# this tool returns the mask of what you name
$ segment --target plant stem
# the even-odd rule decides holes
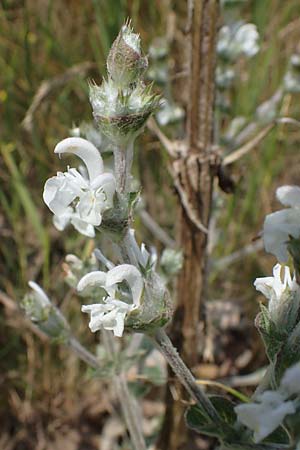
[[[130,434],[131,440],[135,450],[147,450],[141,428],[140,417],[137,411],[137,406],[135,400],[130,393],[128,387],[124,372],[121,369],[120,373],[115,375],[113,379],[114,384],[120,403],[125,422]],[[117,356],[114,339],[110,331],[102,330],[102,334],[103,342],[107,352],[114,358]]]
[[[114,376],[113,380],[122,411],[123,416],[131,438],[131,441],[135,450],[147,450],[142,432],[140,420],[136,410],[137,408],[134,400],[130,394],[124,373],[122,371]],[[76,338],[71,337],[68,343],[70,347],[79,357],[82,360],[92,367],[96,369],[100,367],[100,365],[96,357],[80,344]],[[110,332],[103,331],[103,338],[104,344],[108,353],[113,356],[116,356],[116,351],[114,343],[114,339]]]
[[[209,399],[197,383],[194,377],[179,355],[176,349],[163,329],[160,329],[155,333],[154,338],[155,342],[159,349],[162,353],[178,378],[195,401],[200,404],[203,409],[207,414],[216,424],[220,421],[220,417]]]
[[[97,358],[84,347],[80,344],[80,343],[75,337],[71,337],[68,343],[70,348],[76,353],[79,358],[95,369],[99,367],[99,364]]]
[[[130,140],[127,146],[114,146],[114,169],[116,180],[116,188],[118,193],[122,195],[128,193],[130,189],[131,173],[131,169],[133,158],[133,149],[134,141]]]
[[[195,401],[201,404],[208,416],[217,423],[220,422],[220,417],[210,401],[196,381],[192,374],[180,357],[177,351],[163,329],[159,329],[155,335],[155,342],[181,382]],[[114,151],[115,172],[120,195],[126,192],[126,186],[130,177],[130,172],[132,161],[132,153],[133,145],[131,142],[131,147],[126,150],[118,148]],[[139,252],[139,248],[134,240],[134,238],[127,229],[120,244],[123,261],[128,261],[133,265],[138,266],[138,261],[135,253],[132,248],[136,246]],[[110,348],[110,352],[115,352],[111,346],[114,342],[107,344]],[[123,155],[130,154],[127,160]],[[117,388],[122,389],[121,384]]]

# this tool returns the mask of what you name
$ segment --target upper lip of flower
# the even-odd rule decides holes
[[[97,148],[90,142],[85,139],[78,137],[71,137],[63,140],[58,143],[54,149],[54,153],[58,154],[69,153],[77,155],[78,157],[82,159],[86,166],[88,171],[89,179],[91,181],[104,171],[103,161],[101,156]]]
[[[135,266],[128,264],[123,264],[113,268],[107,272],[97,271],[91,272],[82,277],[78,284],[77,289],[78,291],[82,291],[89,286],[99,286],[105,289],[111,299],[115,298],[115,294],[119,283],[126,281],[131,291],[133,304],[139,307],[143,289],[143,280],[140,272]]]

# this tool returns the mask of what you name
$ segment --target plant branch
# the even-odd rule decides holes
[[[179,355],[176,349],[163,329],[159,329],[154,336],[154,341],[180,381],[195,401],[200,404],[207,414],[217,425],[220,420],[219,416],[209,399],[197,383],[194,377]]]
[[[145,227],[147,227],[149,230],[153,235],[155,237],[162,243],[167,247],[174,248],[175,250],[176,246],[176,243],[165,231],[151,216],[146,210],[141,210],[139,213],[141,220]]]
[[[141,428],[140,420],[136,411],[136,404],[129,391],[125,376],[123,371],[113,377],[113,380],[122,411],[123,416],[131,438],[135,450],[147,450]],[[78,339],[71,337],[68,343],[71,349],[76,353],[78,357],[92,367],[96,369],[100,367],[99,363],[96,357],[79,343]],[[114,357],[116,356],[116,351],[114,343],[114,339],[110,332],[103,331],[103,340],[107,352]]]
[[[93,70],[97,68],[97,66],[95,63],[87,61],[73,66],[65,71],[65,72],[47,80],[44,80],[39,87],[25,116],[22,122],[22,125],[26,131],[31,132],[33,127],[34,116],[36,112],[42,104],[54,91],[70,82],[73,79],[77,77],[82,77]]]
[[[130,188],[131,174],[131,170],[133,158],[133,150],[134,140],[130,140],[127,146],[117,146],[117,144],[114,148],[114,169],[116,180],[116,189],[119,194],[125,194],[129,192]]]
[[[68,344],[72,351],[83,361],[88,365],[94,368],[99,368],[99,363],[96,357],[84,347],[83,347],[80,343],[76,338],[72,336],[69,340]]]

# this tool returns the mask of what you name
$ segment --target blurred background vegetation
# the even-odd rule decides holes
[[[114,408],[104,390],[101,395],[97,380],[90,381],[85,374],[85,367],[60,346],[51,346],[33,334],[14,307],[26,292],[28,280],[33,279],[40,283],[66,314],[83,342],[92,343],[93,339],[78,314],[79,302],[72,291],[64,285],[61,266],[66,253],[88,255],[94,246],[71,228],[61,234],[53,228],[51,215],[42,201],[43,186],[46,179],[65,166],[53,155],[53,148],[59,140],[67,136],[71,127],[92,119],[88,98],[87,79],[92,78],[99,82],[105,73],[105,58],[112,42],[125,19],[131,17],[135,30],[140,32],[146,50],[156,36],[164,36],[169,25],[179,15],[185,13],[185,2],[166,0],[60,0],[2,0],[0,8],[0,181],[0,322],[0,419],[2,431],[0,446],[2,450],[15,449],[98,449],[101,428]],[[262,142],[230,168],[236,187],[234,194],[217,193],[214,217],[216,224],[207,300],[236,300],[247,320],[253,318],[257,309],[257,297],[252,286],[255,276],[269,274],[275,259],[258,250],[231,263],[218,264],[222,258],[254,242],[260,232],[265,214],[275,208],[274,189],[282,183],[300,184],[300,130],[294,126],[280,124],[274,128]],[[261,51],[249,61],[241,61],[238,66],[239,80],[230,91],[231,110],[229,117],[244,116],[251,122],[257,106],[275,93],[286,71],[290,56],[300,50],[300,5],[298,0],[248,0],[242,8],[242,19],[256,24],[260,34]],[[166,158],[154,135],[149,132],[137,144],[139,155],[137,159],[150,212],[171,236],[175,237],[175,195],[165,170]],[[281,115],[298,118],[300,110],[299,94],[286,94],[281,105]],[[251,357],[243,369],[246,373],[264,363],[263,349],[248,339],[244,347],[252,350]],[[28,118],[28,110],[41,86],[45,95],[34,113]],[[138,223],[140,234],[146,242],[151,243],[151,234]],[[181,131],[166,128],[166,132],[177,136]],[[221,118],[221,127],[226,127],[229,118]],[[256,335],[252,324],[248,336]],[[168,63],[172,70],[172,52]]]

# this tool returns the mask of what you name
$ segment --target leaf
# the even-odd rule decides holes
[[[221,396],[211,396],[210,399],[217,411],[221,419],[220,423],[217,424],[208,417],[199,404],[189,407],[185,416],[187,424],[189,427],[205,435],[217,437],[222,440],[230,440],[236,437],[236,432],[233,427],[236,420],[236,416],[233,403],[226,398]]]
[[[198,432],[206,435],[215,437],[222,438],[223,436],[222,430],[213,422],[206,415],[201,408],[197,405],[192,405],[194,406],[189,407],[185,415],[185,419],[188,427]]]
[[[147,395],[150,390],[151,390],[151,386],[141,382],[137,381],[138,382],[129,382],[128,385],[129,388],[131,393],[136,397],[138,398],[142,398]]]
[[[257,316],[255,320],[255,325],[260,333],[265,345],[266,351],[270,361],[275,361],[274,360],[281,349],[282,348],[287,337],[285,333],[280,332],[273,321],[270,319],[269,312],[265,306],[261,304],[261,312]]]
[[[234,425],[236,421],[236,414],[234,410],[234,406],[235,406],[232,402],[225,397],[218,395],[214,395],[216,396],[209,396],[210,400],[222,419],[223,419],[223,421],[230,425]]]

